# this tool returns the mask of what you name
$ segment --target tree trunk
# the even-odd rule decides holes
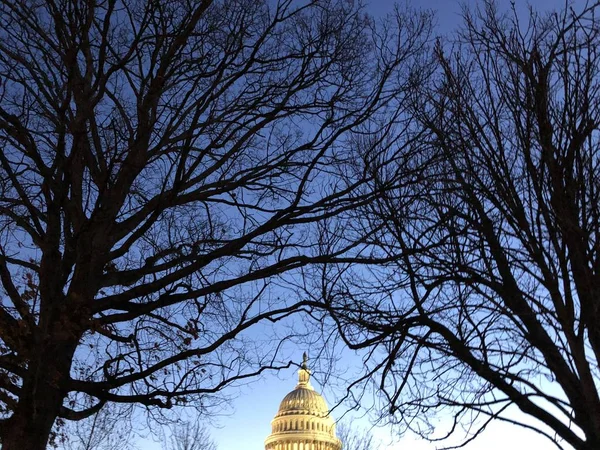
[[[46,450],[50,438],[53,425],[60,412],[66,391],[66,383],[69,379],[72,357],[77,344],[73,340],[73,336],[69,336],[68,342],[63,341],[60,345],[49,346],[37,345],[38,350],[29,363],[23,380],[22,393],[12,416],[4,425],[2,446],[2,450]],[[52,342],[52,338],[46,341]]]
[[[47,388],[45,393],[37,394],[35,401],[22,401],[10,420],[6,425],[6,429],[4,433],[4,439],[2,443],[2,450],[45,450],[47,446],[53,424],[58,415],[59,409],[62,402],[62,397],[55,392],[49,392]]]

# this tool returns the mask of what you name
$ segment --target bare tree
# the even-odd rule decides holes
[[[477,11],[466,11],[464,27],[452,45],[439,44],[436,51],[437,68],[428,82],[415,91],[413,117],[423,134],[418,144],[403,147],[401,164],[392,164],[393,148],[384,148],[371,165],[381,195],[377,203],[364,209],[360,223],[369,239],[364,251],[390,263],[362,267],[324,264],[319,286],[338,331],[348,347],[363,350],[367,372],[349,390],[372,382],[381,394],[381,414],[429,439],[445,437],[430,418],[439,414],[455,418],[446,431],[468,430],[464,443],[477,436],[492,419],[523,426],[548,438],[560,448],[600,449],[600,111],[600,22],[597,18],[599,3],[588,4],[580,13],[570,8],[543,16],[534,12],[524,22],[515,11],[500,13],[493,2],[484,2]]]
[[[355,427],[351,421],[346,421],[337,425],[336,430],[336,434],[342,443],[342,450],[378,450],[382,446],[374,438],[374,436],[367,430]]]
[[[60,429],[60,434],[57,438],[59,448],[65,450],[131,450],[135,448],[131,443],[133,436],[133,426],[131,419],[133,408],[129,405],[125,408],[118,408],[121,405],[107,404],[98,412],[92,416],[82,420],[69,422]]]
[[[343,219],[324,235],[319,224],[370,200],[363,176],[347,184],[340,176],[354,167],[353,136],[387,135],[393,122],[381,119],[403,102],[408,87],[418,83],[414,71],[428,29],[426,16],[409,16],[377,26],[355,2],[236,0],[219,1],[11,0],[0,5],[0,280],[3,288],[0,312],[0,435],[4,450],[45,448],[55,419],[77,420],[92,416],[108,403],[134,403],[153,411],[191,403],[205,414],[213,395],[232,383],[280,366],[276,342],[255,344],[244,339],[246,329],[259,323],[280,321],[303,305],[270,293],[271,278],[313,262],[339,258],[356,245],[343,237]]]
[[[183,424],[177,424],[171,428],[171,434],[169,450],[217,450],[217,446],[211,437],[209,432],[206,427],[199,422],[192,424],[188,422]]]

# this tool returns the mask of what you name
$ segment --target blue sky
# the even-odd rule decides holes
[[[277,411],[281,399],[296,385],[296,368],[291,368],[275,374],[270,374],[259,380],[234,392],[235,396],[228,414],[211,420],[210,424],[212,435],[220,450],[262,450],[264,440],[270,432],[270,422]],[[506,424],[496,423],[488,427],[485,433],[472,443],[463,448],[467,450],[521,449],[534,448],[538,450],[555,449],[553,445],[543,438],[530,431]],[[450,32],[457,27],[460,22],[461,5],[474,6],[477,1],[435,0],[408,0],[407,5],[414,7],[436,10],[437,25],[436,34],[441,35]],[[390,429],[378,428],[372,432],[385,443],[384,448],[414,450],[431,450],[437,447],[433,444],[421,441],[414,436],[407,435],[393,443]],[[526,11],[527,5],[531,5],[539,11],[554,8],[562,8],[565,4],[565,0],[532,0],[528,2],[516,0],[515,4],[519,11]],[[394,2],[385,0],[372,0],[369,7],[371,13],[378,16],[392,9]],[[149,440],[139,440],[138,447],[145,450],[161,450],[161,444]],[[325,394],[330,406],[337,393],[325,390]],[[369,426],[368,418],[356,419],[356,423],[365,428]],[[501,7],[510,7],[510,0],[497,0]],[[300,362],[303,349],[298,348],[296,359]],[[318,391],[322,390],[318,378],[313,383]],[[344,409],[335,411],[334,416],[339,417]],[[585,2],[581,0],[574,3],[576,8]]]
[[[264,450],[263,442],[270,432],[270,423],[277,411],[282,398],[293,389],[297,381],[297,368],[291,368],[264,378],[241,389],[232,404],[232,411],[228,414],[210,420],[209,427],[213,438],[218,446],[218,450]],[[487,428],[484,434],[463,448],[467,450],[518,450],[522,449],[555,450],[554,446],[545,439],[530,431],[503,423],[494,423]],[[437,445],[420,440],[416,435],[407,434],[399,438],[391,429],[384,427],[373,427],[368,417],[353,416],[352,421],[353,426],[370,430],[376,438],[382,442],[381,450],[435,450]],[[324,389],[314,377],[311,382],[317,391],[324,394],[331,408],[335,393],[328,389]],[[145,450],[162,450],[160,443],[149,440],[138,441],[139,448]],[[345,410],[343,406],[333,412],[334,418],[339,419]],[[298,362],[302,361],[300,352],[298,352]]]

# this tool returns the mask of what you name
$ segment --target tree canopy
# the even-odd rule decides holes
[[[358,214],[355,227],[370,237],[363,252],[391,262],[362,265],[324,264],[317,284],[308,285],[307,293],[325,300],[332,322],[346,344],[364,355],[366,373],[348,389],[354,390],[370,381],[380,393],[380,415],[429,439],[438,439],[469,427],[467,441],[477,436],[492,419],[520,425],[541,434],[561,448],[600,449],[600,239],[600,31],[597,1],[577,12],[570,8],[544,15],[533,10],[524,18],[514,10],[500,11],[494,2],[483,2],[478,9],[465,11],[464,22],[454,40],[440,41],[434,51],[431,77],[413,92],[412,120],[421,137],[411,145],[383,147],[371,164],[374,186],[381,195]],[[445,431],[435,428],[439,416],[454,418]]]
[[[91,416],[108,403],[134,403],[150,410],[190,404],[206,412],[213,395],[234,382],[280,366],[277,342],[248,342],[245,332],[256,324],[281,320],[304,304],[272,295],[269,286],[274,277],[310,263],[342,259],[357,245],[343,236],[346,212],[372,199],[360,161],[370,134],[383,139],[406,104],[408,87],[418,82],[417,62],[428,28],[425,15],[406,15],[378,24],[353,2],[230,0],[225,1],[11,0],[0,5],[0,413],[0,436],[4,450],[45,448],[55,419],[76,420]]]

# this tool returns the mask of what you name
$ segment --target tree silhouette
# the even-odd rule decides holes
[[[339,438],[342,443],[342,450],[377,450],[382,447],[381,443],[376,440],[369,430],[358,428],[352,424],[352,421],[348,420],[337,425],[336,430],[337,437]]]
[[[206,427],[199,422],[194,424],[188,423],[176,425],[172,427],[171,439],[171,445],[167,447],[171,450],[217,450],[217,446],[210,436],[210,434]]]
[[[59,448],[65,450],[136,450],[132,443],[134,425],[132,421],[133,406],[127,405],[107,404],[99,411],[93,415],[80,421],[70,421],[61,426],[56,440]]]
[[[107,403],[134,403],[151,410],[192,403],[205,414],[214,395],[230,384],[279,366],[276,343],[249,342],[247,330],[258,323],[281,321],[304,304],[270,294],[271,279],[310,263],[342,258],[357,245],[344,236],[344,213],[372,199],[353,144],[370,135],[386,138],[406,102],[409,87],[419,82],[416,68],[428,29],[426,16],[400,16],[379,26],[354,2],[229,0],[225,1],[15,0],[3,2],[0,7],[0,275],[3,290],[0,312],[0,435],[4,450],[45,448],[56,418],[76,420],[92,416]]]
[[[491,420],[502,420],[539,432],[561,448],[600,449],[600,302],[600,71],[598,3],[588,4],[581,13],[568,9],[543,16],[532,11],[527,22],[515,12],[500,13],[493,2],[484,2],[479,10],[466,12],[464,25],[453,45],[438,43],[432,77],[414,93],[414,126],[422,131],[421,139],[412,146],[383,148],[370,164],[381,197],[362,212],[362,220],[357,225],[369,239],[364,251],[390,263],[364,266],[323,265],[318,285],[341,337],[353,349],[363,350],[367,372],[350,389],[372,382],[381,394],[381,415],[433,440],[442,437],[431,418],[440,413],[455,418],[447,434],[468,428],[467,442],[479,434]]]

